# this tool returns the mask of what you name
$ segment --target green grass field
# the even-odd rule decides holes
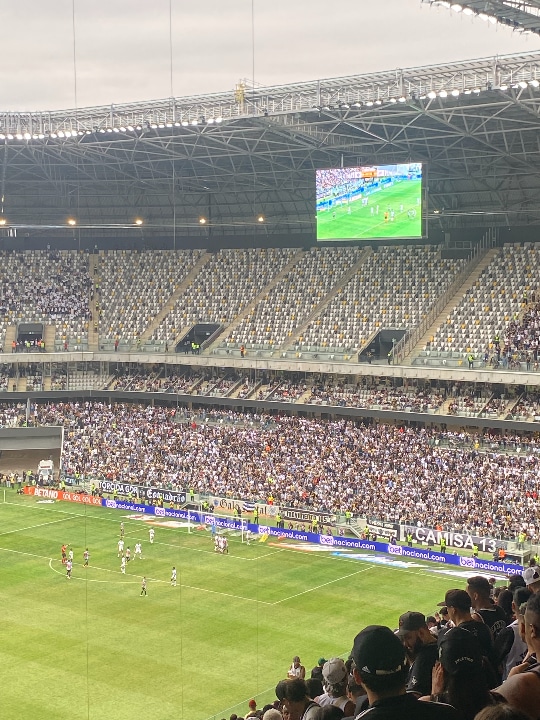
[[[334,206],[333,210],[317,211],[317,240],[324,240],[422,237],[422,220],[421,205],[416,202],[421,196],[421,180],[404,180],[369,196],[368,206],[362,206],[361,200],[356,200],[349,205]],[[385,211],[390,208],[394,210],[394,220],[385,221]],[[408,210],[415,212],[415,217],[408,217]]]
[[[3,612],[0,649],[0,715],[3,720],[83,720],[120,720],[147,717],[156,720],[207,720],[246,712],[248,698],[256,697],[260,706],[274,699],[274,684],[285,675],[293,656],[298,653],[309,671],[320,656],[348,655],[354,635],[367,624],[382,623],[395,627],[401,613],[410,609],[432,613],[448,587],[464,587],[464,576],[450,577],[419,563],[397,563],[389,567],[326,547],[286,542],[242,544],[238,535],[229,535],[230,555],[216,555],[209,531],[155,525],[155,544],[149,545],[149,523],[115,510],[82,507],[64,503],[44,504],[8,489],[0,498],[0,600]],[[125,522],[126,546],[142,541],[144,560],[131,559],[126,575],[121,575],[117,549],[120,521]],[[67,580],[59,555],[62,543],[70,543],[76,556],[72,580]],[[148,577],[148,597],[140,597],[141,575]],[[169,586],[172,565],[178,569],[178,587]],[[81,566],[85,546],[91,551],[90,568]]]

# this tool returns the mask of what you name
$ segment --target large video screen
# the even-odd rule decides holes
[[[317,241],[363,240],[397,238],[410,239],[423,237],[423,214],[422,163],[386,165],[316,170],[316,199]]]

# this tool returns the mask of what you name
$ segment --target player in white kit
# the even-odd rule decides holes
[[[122,539],[121,538],[118,542],[118,555],[116,556],[120,557],[123,555],[124,547],[124,540]]]

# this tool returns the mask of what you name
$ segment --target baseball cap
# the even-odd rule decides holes
[[[324,657],[320,657],[322,658],[319,658],[318,663],[319,666],[323,666],[327,661]]]
[[[342,682],[347,678],[348,674],[344,661],[340,658],[332,658],[323,665],[322,672],[323,677],[327,684],[332,685],[336,685]]]
[[[405,650],[401,641],[389,627],[377,625],[372,625],[365,628],[355,637],[352,652],[352,656],[359,673],[377,676],[393,675],[403,671],[406,666]]]
[[[450,630],[444,634],[439,643],[439,659],[445,671],[452,675],[465,674],[476,668],[482,670],[482,656],[478,640],[473,634],[466,630],[457,627]]]
[[[524,580],[527,587],[532,584],[540,581],[540,567],[536,566],[526,568],[522,574]]]
[[[421,612],[409,611],[400,616],[399,621],[399,632],[401,633],[419,630],[420,629],[426,626],[426,618]]]
[[[471,606],[471,598],[465,590],[455,589],[451,589],[446,592],[444,601],[438,603],[438,607],[453,607],[462,610],[469,610]]]

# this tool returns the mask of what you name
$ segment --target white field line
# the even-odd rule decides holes
[[[22,532],[49,525],[62,522],[73,519],[79,516],[75,515],[65,518],[63,518],[48,522],[17,529],[3,532],[0,533],[0,536],[3,536],[20,532]]]
[[[346,579],[357,575],[370,570],[374,569],[375,565],[369,567],[365,567],[353,573],[348,574],[319,585],[301,592],[271,603],[273,605],[277,605],[302,595],[316,591],[322,588],[331,584],[339,582]]]

